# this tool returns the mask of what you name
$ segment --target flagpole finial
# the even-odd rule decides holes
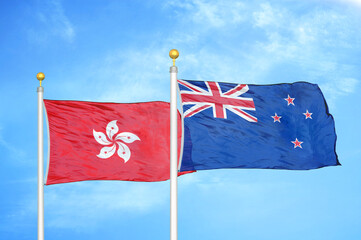
[[[41,72],[39,72],[36,76],[36,77],[40,82],[40,88],[41,86],[42,81],[45,79],[45,74]]]
[[[172,57],[173,61],[173,66],[175,66],[175,59],[178,58],[179,54],[178,50],[174,49],[172,49],[171,51],[170,49],[169,55],[171,59]]]

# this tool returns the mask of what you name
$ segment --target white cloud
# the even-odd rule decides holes
[[[124,215],[131,216],[135,218],[147,214],[160,211],[164,208],[169,210],[169,181],[149,183],[117,181],[87,181],[81,182],[44,186],[44,208],[45,228],[65,228],[88,232],[95,229],[110,218],[116,221],[127,221]],[[17,230],[35,219],[37,214],[37,198],[33,193],[24,195],[15,202],[17,208],[2,217],[11,227],[5,230],[12,232]],[[17,184],[30,183],[30,186],[36,186],[37,179],[27,179],[18,181],[11,181],[11,183]]]
[[[184,2],[174,1],[164,3],[164,11],[170,12],[174,19],[174,24],[164,37],[153,41],[149,40],[143,49],[120,49],[106,54],[103,58],[99,58],[94,62],[85,66],[84,70],[79,70],[86,74],[78,78],[77,83],[72,81],[63,85],[71,91],[82,89],[91,93],[91,100],[119,102],[136,102],[158,100],[169,101],[169,77],[168,68],[171,64],[168,54],[169,49],[175,47],[180,50],[180,56],[177,62],[180,78],[212,80],[230,82],[261,83],[273,83],[298,80],[314,82],[321,84],[327,79],[343,79],[345,70],[351,78],[358,79],[351,73],[356,72],[356,66],[344,64],[339,58],[341,50],[360,50],[361,35],[357,31],[355,18],[351,16],[345,16],[342,11],[332,8],[328,9],[312,8],[307,12],[297,13],[288,8],[266,2],[259,4],[249,4],[236,2],[220,1],[189,0]],[[294,72],[289,72],[286,79],[277,77],[287,70],[283,65],[287,66],[292,65]],[[101,88],[102,92],[94,91]],[[79,84],[78,88],[74,84]],[[178,16],[174,17],[175,12]]]
[[[354,93],[359,83],[359,80],[352,78],[345,77],[341,78],[338,78],[330,79],[326,82],[319,85],[326,98],[328,103],[331,108],[335,108],[337,101],[338,98],[341,97]]]
[[[319,69],[325,79],[329,74],[323,70],[325,65],[329,64],[331,54],[327,48],[339,48],[354,49],[357,45],[353,38],[359,35],[355,27],[357,25],[353,16],[346,16],[340,11],[331,8],[326,9],[313,8],[301,14],[295,12],[285,7],[265,2],[258,5],[242,3],[222,3],[210,1],[201,1],[196,0],[178,3],[172,2],[165,5],[177,11],[178,7],[183,11],[179,13],[179,22],[174,28],[187,25],[187,28],[178,34],[171,40],[181,44],[184,39],[187,51],[192,52],[180,60],[183,62],[181,74],[192,75],[189,79],[206,79],[224,81],[243,81],[250,83],[276,81],[272,79],[265,79],[274,68],[284,64],[293,64],[297,66],[297,71],[305,76],[304,81],[314,81],[320,74]],[[248,25],[254,27],[250,33],[244,31],[239,33],[231,31],[246,29]],[[331,57],[333,63],[338,65],[337,54]],[[229,44],[230,39],[224,36],[230,32],[229,36],[235,41]],[[253,34],[252,42],[245,42],[249,39],[248,34]],[[203,43],[210,40],[214,41],[212,46]],[[237,12],[236,14],[231,14],[231,9]],[[190,25],[189,19],[196,24]],[[237,13],[243,17],[238,18]],[[227,46],[233,46],[232,50]]]
[[[190,192],[197,192],[198,203],[206,200],[209,203],[216,203],[220,198],[223,201],[232,203],[240,201],[244,203],[249,201],[243,197],[248,195],[248,199],[263,199],[273,191],[288,188],[294,184],[289,181],[275,181],[267,183],[263,181],[259,181],[254,177],[258,174],[249,172],[242,174],[244,178],[240,177],[240,172],[243,170],[231,169],[219,169],[215,170],[199,171],[196,173],[183,176],[179,180],[179,196]],[[242,212],[246,210],[247,214],[252,214],[252,212],[242,208]],[[267,173],[266,175],[270,175],[272,173]],[[259,173],[264,176],[264,173]],[[229,198],[226,196],[232,196]],[[243,194],[236,194],[241,193]]]
[[[28,32],[30,39],[36,42],[46,42],[50,36],[55,36],[59,37],[68,42],[73,42],[75,35],[75,30],[73,25],[69,19],[66,15],[62,5],[59,0],[52,0],[43,3],[39,6],[39,10],[36,12],[36,16],[40,23],[35,30],[35,28],[28,29]]]
[[[261,10],[253,12],[254,24],[257,27],[264,27],[268,25],[270,25],[274,26],[279,24],[282,19],[283,16],[281,12],[275,11],[275,9],[271,7],[272,6],[268,3],[262,3],[260,6]]]
[[[169,92],[169,71],[166,66],[171,66],[171,60],[168,55],[169,50],[162,47],[154,47],[146,50],[142,49],[141,51],[132,49],[128,51],[116,51],[107,55],[104,61],[100,61],[94,77],[100,79],[106,79],[106,81],[100,81],[96,84],[102,85],[103,92],[97,98],[98,101],[131,102],[154,101],[159,100],[166,101],[170,98],[165,94],[158,94],[165,91]]]
[[[74,228],[78,230],[86,230],[90,227],[95,227],[101,222],[110,217],[115,218],[129,212],[134,216],[141,215],[157,210],[164,205],[168,204],[169,198],[169,183],[164,182],[156,183],[146,183],[107,181],[92,181],[90,182],[85,182],[55,185],[45,187],[45,205],[46,223],[49,227],[64,228]]]
[[[353,54],[358,51],[360,51],[361,35],[357,28],[358,22],[354,15],[346,15],[340,10],[334,8],[326,9],[315,8],[299,16],[289,10],[282,7],[267,4],[260,4],[260,10],[255,11],[253,15],[255,19],[255,25],[263,30],[267,37],[267,41],[261,41],[257,42],[257,46],[252,53],[259,62],[263,59],[267,71],[271,71],[275,68],[282,65],[291,66],[295,69],[294,76],[299,80],[319,83],[330,106],[335,107],[337,98],[353,93],[358,84],[358,75],[357,66],[349,63],[342,56],[352,49]],[[281,74],[288,69],[279,68]],[[351,77],[345,77],[346,74]]]
[[[353,5],[351,6],[361,7],[361,0],[328,0],[330,1],[342,3],[347,4]]]
[[[169,101],[169,88],[170,84],[169,75],[169,67],[173,64],[168,55],[170,48],[164,47],[162,43],[154,43],[146,48],[138,49],[131,48],[127,49],[115,49],[114,51],[106,53],[102,56],[76,67],[72,74],[72,79],[77,79],[77,81],[69,80],[63,80],[61,75],[58,79],[53,79],[53,82],[62,81],[62,85],[57,87],[57,99],[75,99],[87,101],[114,102],[120,102],[124,103],[131,102],[158,101]],[[52,92],[48,87],[48,94]],[[48,99],[53,97],[48,95]]]
[[[341,92],[345,93],[346,94],[355,92],[356,87],[359,81],[353,78],[344,78],[342,79],[341,79],[339,87],[340,87]]]
[[[8,142],[3,136],[2,132],[2,128],[0,126],[0,147],[4,148],[7,153],[8,151],[8,157],[9,155],[12,159],[21,160],[25,158],[26,154],[22,149],[20,149],[18,145],[14,145]]]
[[[207,28],[212,27],[218,28],[223,27],[229,24],[237,24],[241,23],[244,19],[244,5],[242,2],[232,1],[218,1],[196,0],[188,0],[183,2],[181,1],[168,1],[165,5],[166,8],[179,8],[186,11],[187,15],[186,21],[190,19],[195,23],[199,24]],[[179,16],[184,16],[182,12]]]

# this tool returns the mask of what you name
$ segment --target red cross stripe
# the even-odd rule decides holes
[[[188,81],[182,80],[178,80],[178,83],[188,88],[190,90],[184,90],[180,91],[183,105],[194,105],[184,113],[184,117],[191,117],[200,112],[206,109],[211,108],[213,109],[213,116],[216,118],[227,118],[226,109],[251,122],[257,122],[257,118],[245,112],[244,110],[251,110],[255,111],[254,99],[250,98],[238,97],[249,90],[248,85],[242,84],[236,85],[235,87],[224,93],[222,91],[218,83],[216,82],[205,82],[207,89],[204,89],[193,84]]]

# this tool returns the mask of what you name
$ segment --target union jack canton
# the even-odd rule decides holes
[[[227,119],[227,110],[228,110],[250,122],[257,122],[257,118],[246,112],[244,110],[256,111],[253,98],[241,97],[242,94],[246,93],[249,89],[248,85],[244,84],[239,84],[232,88],[226,91],[223,91],[218,82],[205,81],[205,86],[203,87],[194,85],[190,81],[182,80],[178,80],[179,85],[183,86],[180,90],[182,101],[182,105],[194,105],[184,112],[184,118],[191,117],[209,108],[212,108],[214,118],[220,118]]]

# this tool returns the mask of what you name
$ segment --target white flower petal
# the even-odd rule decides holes
[[[115,140],[121,140],[127,143],[131,143],[135,141],[136,140],[140,140],[140,138],[136,135],[132,133],[128,132],[121,132],[123,133],[119,133],[116,137]]]
[[[100,132],[96,132],[93,128],[93,135],[96,141],[99,143],[103,145],[109,145],[112,143],[108,141],[104,133]]]
[[[120,142],[117,142],[117,143],[119,146],[118,152],[117,152],[119,156],[119,157],[123,158],[126,163],[130,158],[131,154],[131,153],[128,147],[124,144]]]
[[[114,120],[112,121],[107,125],[106,130],[107,135],[111,141],[112,140],[113,140],[114,133],[115,134],[117,133],[119,129],[116,123],[117,121],[118,120]]]
[[[109,147],[103,147],[100,152],[97,156],[100,158],[101,158],[105,159],[110,157],[114,154],[116,149],[116,145],[114,143],[113,146]]]

